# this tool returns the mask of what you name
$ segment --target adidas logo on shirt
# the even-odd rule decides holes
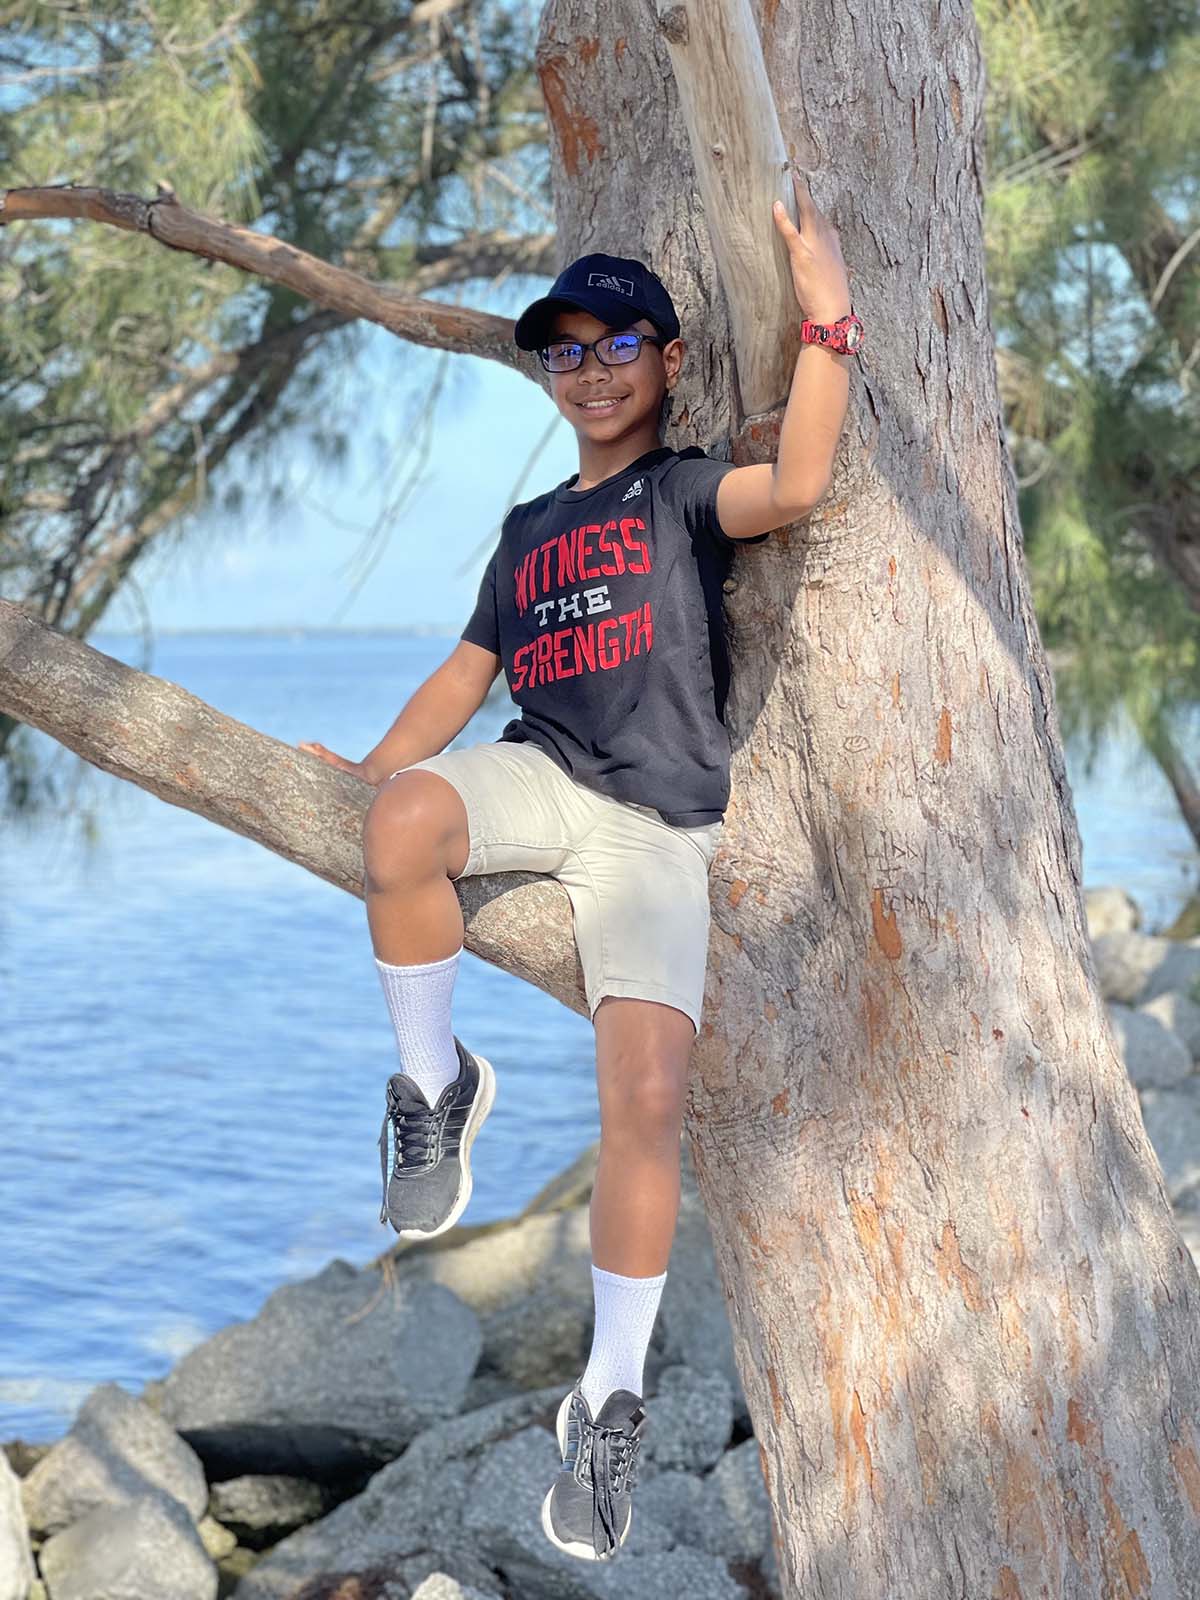
[[[627,501],[641,494],[643,486],[643,481],[640,477],[631,486],[622,497],[622,502]]]

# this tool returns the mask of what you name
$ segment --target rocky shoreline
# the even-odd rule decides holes
[[[11,1441],[0,1452],[0,1600],[513,1600],[584,1600],[631,1592],[643,1600],[767,1600],[779,1592],[769,1509],[708,1230],[685,1143],[679,1224],[645,1376],[651,1412],[631,1535],[617,1562],[586,1564],[555,1550],[540,1531],[540,1502],[558,1466],[554,1411],[587,1359],[592,1319],[588,1209],[598,1147],[589,1148],[512,1219],[458,1227],[428,1243],[399,1242],[361,1270],[339,1258],[311,1279],[276,1289],[254,1319],[219,1330],[136,1396],[110,1382],[91,1392],[66,1436],[50,1446]],[[1136,905],[1119,889],[1086,896],[1097,975],[1183,1237],[1200,1266],[1200,942],[1143,935]]]

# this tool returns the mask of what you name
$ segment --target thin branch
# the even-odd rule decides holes
[[[1082,138],[1066,149],[1048,145],[1023,157],[997,173],[991,187],[995,188],[1018,181],[1035,180],[1061,167],[1072,163],[1100,142],[1101,135]]]
[[[513,319],[414,296],[325,261],[283,241],[191,211],[168,192],[153,200],[105,189],[66,185],[0,190],[0,226],[31,219],[85,218],[134,232],[146,233],[166,247],[217,261],[288,288],[315,303],[376,324],[416,344],[494,360],[539,382],[533,358],[513,345]]]
[[[1200,240],[1200,228],[1197,228],[1181,243],[1165,266],[1150,296],[1149,303],[1151,310],[1156,312],[1172,278],[1188,254]]]

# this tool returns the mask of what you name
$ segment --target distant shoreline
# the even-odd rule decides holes
[[[160,627],[149,630],[155,637],[224,636],[263,637],[305,635],[338,637],[361,636],[457,637],[460,631],[458,624],[439,625],[425,624],[337,627],[303,624],[264,626],[193,627],[183,628]],[[1052,670],[1056,671],[1071,663],[1073,651],[1047,649],[1045,653]],[[99,628],[89,638],[143,638],[143,630],[112,630]]]

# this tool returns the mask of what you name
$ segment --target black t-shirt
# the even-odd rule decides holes
[[[724,627],[723,584],[736,545],[762,542],[770,533],[733,541],[720,530],[715,507],[718,482],[734,464],[709,457],[697,446],[678,452],[662,445],[589,490],[571,490],[578,473],[555,489],[510,509],[480,584],[477,603],[461,637],[499,655],[520,717],[509,722],[496,742],[533,740],[574,780],[617,799],[653,807],[671,825],[696,826],[722,819],[728,799],[730,746],[723,718],[730,674]]]

